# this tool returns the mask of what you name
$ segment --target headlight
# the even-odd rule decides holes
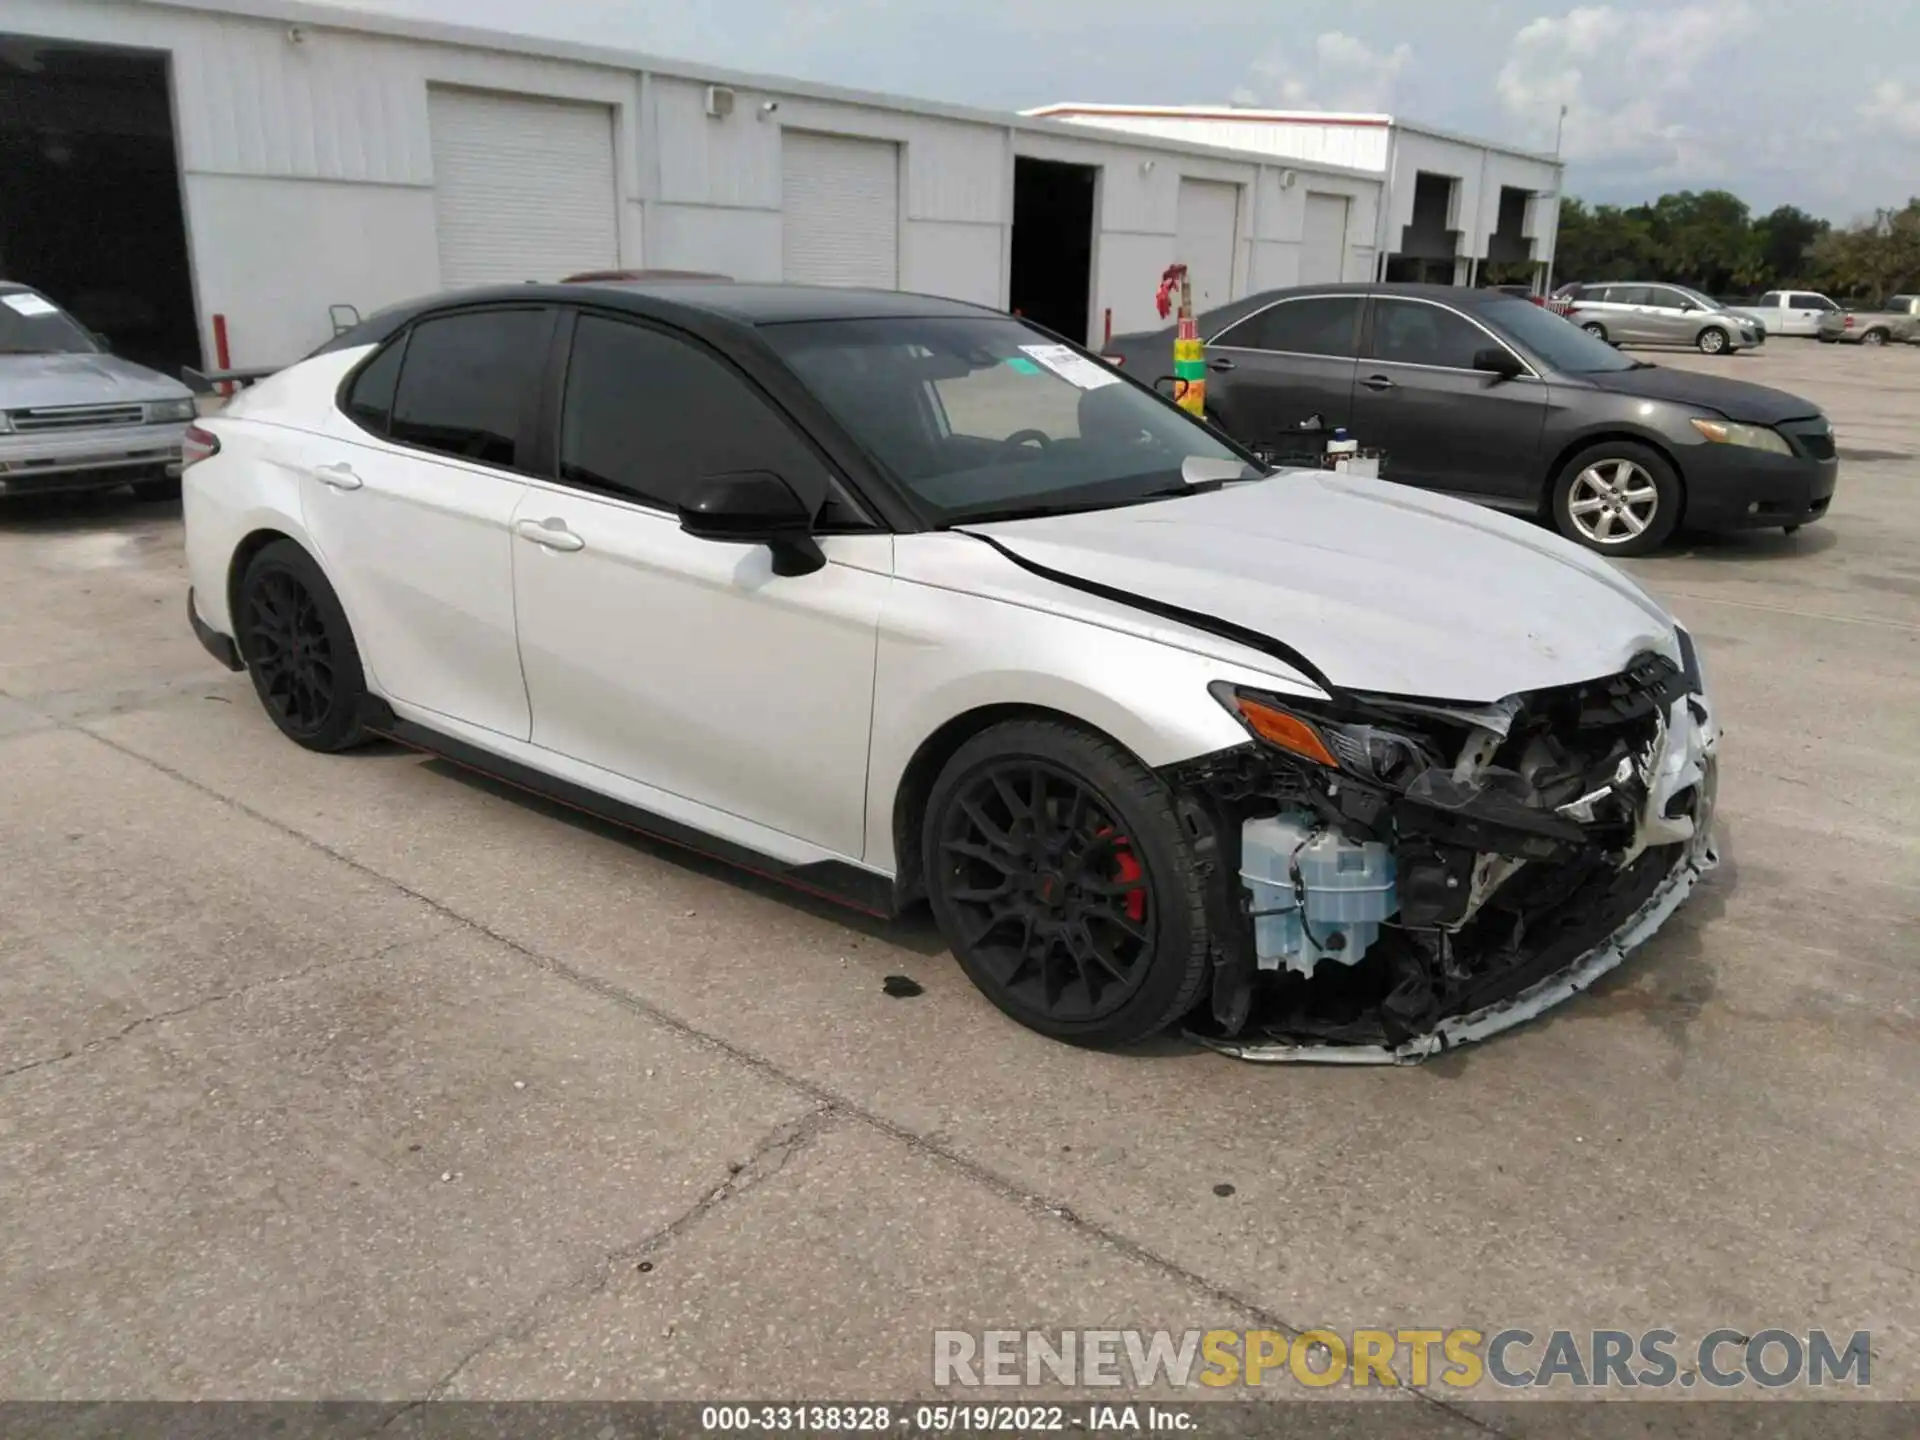
[[[1792,455],[1793,451],[1785,439],[1777,432],[1768,427],[1694,417],[1690,421],[1693,427],[1710,442],[1756,449],[1782,455]]]
[[[166,423],[191,421],[197,418],[197,406],[192,397],[179,399],[148,402],[145,408],[147,423]]]
[[[1303,718],[1278,698],[1243,690],[1222,681],[1210,687],[1215,698],[1239,718],[1255,738],[1314,763],[1401,788],[1433,762],[1416,740],[1400,733],[1377,726]]]

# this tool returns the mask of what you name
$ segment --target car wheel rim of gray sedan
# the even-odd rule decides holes
[[[1721,351],[1727,343],[1726,338],[1722,333],[1716,330],[1708,330],[1702,337],[1700,341],[1700,347],[1709,353]]]
[[[1659,494],[1650,472],[1629,459],[1600,461],[1581,471],[1570,488],[1568,510],[1574,524],[1585,538],[1599,545],[1623,545],[1645,532],[1658,510]]]

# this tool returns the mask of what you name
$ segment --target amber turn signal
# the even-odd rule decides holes
[[[1235,706],[1250,729],[1261,738],[1283,749],[1330,768],[1338,768],[1338,763],[1316,731],[1304,721],[1283,711],[1241,694],[1235,694],[1233,698]]]

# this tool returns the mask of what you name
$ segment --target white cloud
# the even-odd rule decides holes
[[[1571,160],[1638,161],[1655,174],[1677,174],[1715,168],[1713,147],[1709,140],[1671,114],[1676,102],[1684,102],[1697,76],[1717,52],[1754,29],[1754,15],[1747,0],[1700,0],[1668,11],[1624,11],[1608,5],[1575,8],[1559,16],[1542,16],[1516,32],[1495,83],[1502,106],[1544,144],[1565,105],[1564,154]]]
[[[1235,88],[1232,98],[1236,104],[1262,104],[1283,108],[1308,108],[1347,111],[1382,111],[1390,108],[1396,84],[1413,61],[1413,50],[1404,42],[1387,51],[1376,50],[1363,41],[1337,30],[1318,35],[1311,63],[1304,67],[1282,48],[1270,49],[1251,65],[1255,83]]]
[[[1867,100],[1856,107],[1856,112],[1870,128],[1920,141],[1920,94],[1910,94],[1904,84],[1896,81],[1883,81],[1874,87]]]

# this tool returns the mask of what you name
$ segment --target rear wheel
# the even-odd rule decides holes
[[[1057,721],[1031,720],[996,725],[965,743],[945,766],[928,799],[923,839],[929,894],[936,917],[968,977],[1004,1012],[1041,1033],[1083,1046],[1129,1045],[1165,1028],[1194,1007],[1207,974],[1208,946],[1199,881],[1166,786],[1117,745]]]
[[[1604,342],[1608,339],[1605,327],[1598,322],[1587,322],[1581,326],[1585,333]]]
[[[1573,457],[1558,475],[1553,491],[1552,514],[1561,533],[1586,547],[1611,556],[1643,555],[1655,549],[1671,534],[1681,516],[1682,488],[1673,467],[1652,448],[1628,441],[1598,443]]]
[[[1708,327],[1699,334],[1696,341],[1697,347],[1702,353],[1714,355],[1726,352],[1730,343],[1730,337],[1726,331],[1717,327]]]
[[[359,723],[360,706],[367,694],[358,650],[340,603],[317,563],[295,543],[282,540],[265,546],[249,563],[240,581],[235,617],[236,637],[261,704],[284,735],[306,748],[327,753],[348,748],[368,738]]]
[[[1861,341],[1863,345],[1878,347],[1887,343],[1888,333],[1885,329],[1874,328],[1866,331],[1863,335]]]

